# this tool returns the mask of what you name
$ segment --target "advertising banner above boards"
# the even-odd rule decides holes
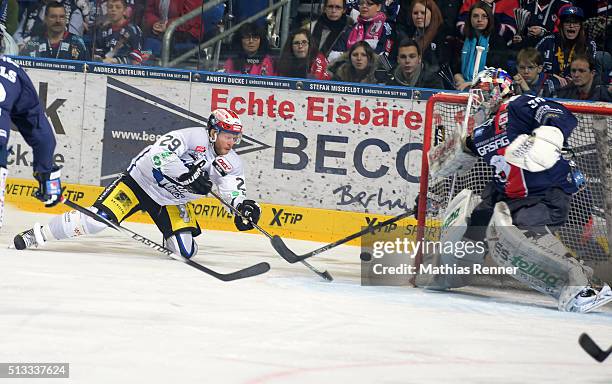
[[[214,108],[231,108],[239,114],[244,125],[244,140],[236,149],[245,164],[247,196],[258,201],[285,207],[280,215],[292,213],[298,209],[352,212],[360,217],[355,226],[338,220],[339,215],[331,216],[333,230],[319,222],[313,223],[317,230],[348,234],[360,225],[366,225],[366,214],[386,216],[398,214],[411,207],[418,192],[425,104],[432,91],[269,77],[257,77],[177,70],[16,58],[17,62],[26,68],[37,89],[57,137],[56,161],[62,165],[64,182],[88,185],[107,185],[126,168],[131,158],[168,131],[195,126],[205,127],[208,115]],[[12,135],[13,155],[9,158],[11,177],[31,178],[31,151],[19,135]],[[296,232],[313,230],[302,215],[301,219],[286,217]],[[281,222],[277,211],[270,216]]]

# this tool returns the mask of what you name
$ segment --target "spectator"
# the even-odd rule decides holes
[[[45,15],[45,11],[47,4],[53,2],[49,0],[43,0],[39,2],[34,2],[29,5],[25,11],[14,35],[15,40],[21,49],[24,46],[28,39],[35,36],[42,37],[46,30],[44,23]],[[61,0],[59,1],[52,1],[62,4],[66,11],[66,20],[68,32],[72,33],[78,36],[82,36],[85,28],[85,21],[89,14],[89,0]]]
[[[161,57],[162,40],[168,25],[178,18],[202,6],[201,1],[195,0],[148,0],[144,17],[145,31],[144,51],[150,51],[153,56],[157,57]],[[172,45],[171,49],[173,54],[178,54],[183,53],[193,48],[198,44],[203,33],[201,18],[196,16],[185,23],[177,27],[172,38]]]
[[[66,30],[66,12],[64,7],[61,3],[55,2],[51,2],[45,8],[44,25],[46,29],[42,36],[34,36],[27,41],[20,52],[20,55],[25,56],[62,59],[71,60],[81,60],[83,61],[88,59],[87,51],[82,38]]]
[[[517,35],[513,38],[513,42],[520,48],[531,46],[535,46],[539,43],[541,39],[548,35],[553,33],[556,27],[558,15],[562,7],[571,5],[571,2],[567,0],[522,0],[520,3],[522,8],[530,12],[530,17],[527,28],[527,36],[524,37]]]
[[[612,96],[606,84],[602,84],[597,75],[596,77],[595,65],[593,59],[589,56],[581,54],[577,54],[570,64],[570,68],[572,84],[558,91],[558,98],[598,101],[612,102]]]
[[[129,22],[127,17],[129,8],[126,0],[107,0],[107,15],[106,22],[100,29],[97,35],[95,47],[94,60],[102,61],[106,63],[117,64],[117,63],[138,65],[142,63],[143,59],[141,51],[142,35],[140,28]]]
[[[329,61],[332,62],[339,58],[342,53],[349,49],[356,43],[360,41],[365,41],[379,54],[384,54],[389,56],[393,48],[393,32],[391,26],[386,21],[387,16],[381,10],[383,4],[386,0],[359,0],[359,15],[353,28],[343,33],[334,46],[328,57]]]
[[[482,54],[477,72],[482,71],[487,64],[494,67],[492,59],[487,60],[490,47],[490,40],[494,33],[494,26],[493,17],[490,6],[482,2],[479,2],[472,5],[469,12],[469,23],[467,23],[464,30],[465,34],[465,39],[461,50],[460,63],[455,62],[455,73],[454,77],[456,89],[461,90],[468,88],[471,84],[473,74],[476,55],[476,47],[481,46],[485,48]]]
[[[401,11],[401,6],[402,0],[386,0],[382,2],[381,12],[382,10],[386,16],[386,21],[392,25],[393,27],[400,11]],[[345,9],[347,14],[351,19],[356,20],[360,14],[360,7],[361,0],[346,0],[346,7]]]
[[[398,63],[394,71],[391,79],[387,81],[386,85],[392,85],[424,88],[443,89],[444,87],[441,77],[423,61],[419,44],[415,40],[409,39],[405,39],[401,41],[398,50]]]
[[[555,97],[557,90],[561,87],[558,79],[547,73],[543,72],[543,59],[541,53],[533,47],[521,49],[517,56],[517,65],[518,73],[514,76],[515,90],[515,94],[528,94],[541,97]]]
[[[319,51],[327,57],[331,51],[333,46],[343,33],[346,33],[352,26],[354,22],[351,18],[347,16],[345,12],[346,6],[346,0],[325,0],[324,5],[324,11],[319,17],[311,26],[312,37],[318,42]]]
[[[224,65],[224,71],[228,73],[275,76],[276,74],[272,57],[269,54],[269,43],[264,30],[253,23],[248,23],[243,25],[233,37],[233,49],[237,56],[227,59]]]
[[[332,77],[327,73],[327,60],[323,54],[318,51],[316,44],[311,35],[308,29],[300,29],[290,34],[282,50],[280,57],[276,66],[277,72],[279,76],[302,78],[307,78],[321,80],[328,80]]]
[[[409,7],[408,13],[411,19],[410,23],[397,24],[397,35],[400,41],[409,38],[417,41],[421,48],[422,55],[421,56],[423,61],[432,71],[436,71],[440,68],[441,64],[450,60],[450,54],[449,50],[442,27],[443,20],[440,10],[434,1],[428,0],[413,0]],[[407,29],[405,25],[409,25]]]
[[[542,39],[536,47],[542,54],[544,58],[544,71],[556,75],[560,81],[562,86],[567,85],[567,80],[570,76],[570,70],[569,65],[576,54],[585,54],[594,57],[596,49],[594,41],[587,41],[585,32],[582,23],[584,19],[584,14],[581,8],[571,6],[565,8],[561,11],[559,31]]]
[[[501,37],[506,43],[510,43],[513,37],[516,33],[516,23],[514,17],[514,9],[518,8],[519,4],[519,0],[483,0],[482,2],[488,6],[489,6],[494,17],[495,33]],[[470,8],[480,0],[464,0],[460,10],[460,14],[457,20],[457,27],[460,35],[464,36],[465,27]]]
[[[355,43],[341,59],[334,63],[332,71],[333,75],[332,80],[336,81],[360,83],[377,83],[375,72],[378,66],[378,58],[370,44],[362,40]]]

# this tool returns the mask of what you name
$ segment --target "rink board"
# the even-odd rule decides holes
[[[296,239],[326,242],[331,242],[358,231],[369,222],[381,221],[390,217],[385,215],[369,214],[262,203],[262,214],[259,224],[263,228],[273,234]],[[32,180],[24,179],[8,178],[7,182],[6,195],[6,202],[18,208],[31,212],[60,213],[68,211],[67,207],[61,205],[51,208],[44,208],[39,201],[32,196],[39,183]],[[237,231],[233,222],[233,216],[215,198],[203,198],[192,203],[198,221],[203,229],[230,231]],[[66,198],[86,207],[91,206],[102,191],[104,187],[72,184],[64,184],[65,189],[63,194]],[[409,237],[413,237],[416,233],[416,220],[411,218],[399,221],[399,225],[405,226]],[[128,219],[128,221],[153,224],[151,220],[145,213],[137,213]],[[359,245],[359,240],[354,240],[348,244]],[[11,216],[4,219],[11,222]]]

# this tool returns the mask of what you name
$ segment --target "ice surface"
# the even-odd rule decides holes
[[[25,251],[6,249],[13,236],[36,221],[47,222],[49,215],[26,213],[9,208],[0,237],[0,362],[70,362],[70,379],[14,379],[18,383],[245,383],[612,383],[612,360],[598,363],[585,353],[577,343],[580,333],[587,332],[605,349],[612,343],[612,310],[609,306],[587,315],[558,312],[553,301],[537,293],[470,288],[450,293],[437,293],[404,287],[360,287],[358,248],[342,246],[311,259],[312,265],[329,271],[336,279],[328,284],[300,264],[290,265],[277,257],[266,238],[252,234],[207,231],[198,239],[200,251],[195,260],[225,273],[265,260],[273,267],[266,275],[225,284],[181,263],[163,257],[108,230],[98,236],[48,244],[45,248]],[[157,241],[161,238],[153,225],[127,223],[130,228]],[[320,247],[317,243],[287,240],[290,247],[301,253]]]

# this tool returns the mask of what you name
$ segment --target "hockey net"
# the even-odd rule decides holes
[[[577,257],[587,262],[609,262],[612,237],[612,104],[608,103],[594,103],[562,102],[568,109],[575,114],[579,122],[568,142],[574,153],[573,159],[577,167],[585,176],[587,183],[585,188],[573,196],[568,221],[559,232],[559,236],[568,249]],[[479,194],[492,177],[491,167],[480,160],[466,175],[446,178],[435,182],[429,177],[428,152],[438,145],[463,123],[468,97],[467,95],[439,93],[429,99],[426,109],[423,154],[420,184],[417,239],[434,241],[439,239],[441,222],[448,204],[463,189],[468,188]],[[418,254],[415,263],[418,267],[423,261],[428,262],[428,255]],[[473,128],[474,124],[471,120],[467,126]]]

